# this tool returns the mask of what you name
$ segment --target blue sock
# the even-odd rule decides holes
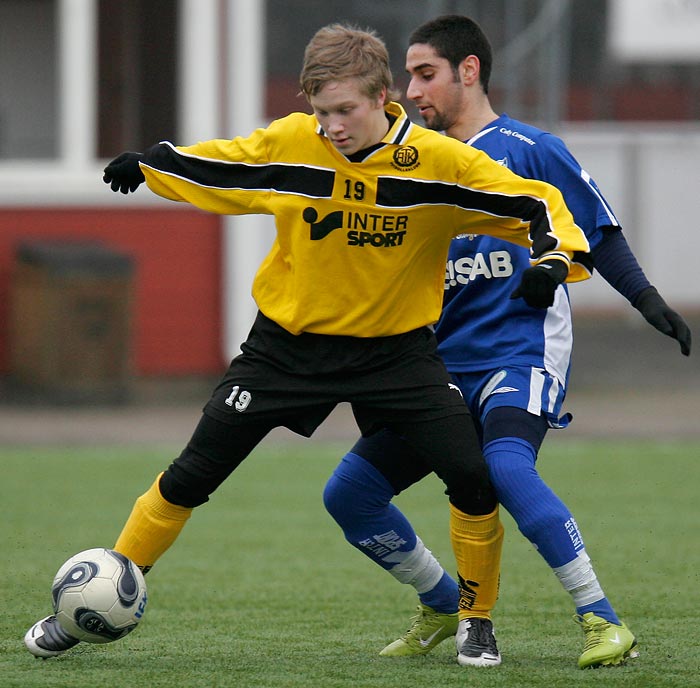
[[[455,613],[458,611],[459,595],[459,590],[456,581],[445,571],[442,577],[436,586],[432,590],[418,594],[420,602],[440,613]]]
[[[396,495],[391,485],[377,469],[357,454],[349,453],[344,456],[327,483],[323,495],[325,507],[342,529],[348,542],[403,583],[413,584],[421,602],[441,613],[456,613],[459,596],[457,583],[442,568],[423,545],[410,523],[401,512],[390,500]],[[411,562],[409,566],[396,567],[398,562]]]
[[[554,570],[568,564],[575,565],[579,552],[584,551],[584,544],[573,515],[562,501],[540,477],[535,467],[536,453],[533,445],[519,438],[509,437],[494,440],[485,445],[483,452],[489,468],[490,476],[500,503],[513,517],[524,536],[533,543],[541,555]],[[619,620],[609,602],[600,590],[601,598],[591,603],[576,606],[577,613],[582,614],[591,611],[612,623],[619,624]],[[594,573],[590,567],[589,579],[599,588]],[[569,590],[575,600],[576,591]]]
[[[611,623],[618,625],[620,625],[620,621],[618,617],[606,597],[602,598],[602,599],[590,604],[576,607],[576,614],[583,615],[589,612],[593,612],[595,615],[605,619]]]
[[[583,549],[583,543],[570,511],[538,474],[535,467],[536,454],[531,444],[518,438],[502,438],[488,443],[484,448],[484,453],[489,469],[490,476],[499,501],[513,517],[524,536],[534,544],[541,555],[551,567],[555,568],[575,559],[579,550]]]

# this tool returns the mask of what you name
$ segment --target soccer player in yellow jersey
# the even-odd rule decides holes
[[[339,402],[349,402],[365,437],[385,427],[407,438],[445,483],[450,505],[450,528],[459,576],[478,592],[482,607],[492,605],[496,597],[502,537],[497,505],[471,416],[437,353],[432,327],[440,315],[446,258],[451,239],[460,233],[486,233],[529,247],[533,263],[515,292],[536,306],[549,306],[558,282],[586,279],[588,243],[554,186],[517,177],[482,153],[410,122],[395,98],[386,47],[374,33],[338,24],[319,29],[307,46],[300,81],[314,114],[293,113],[244,138],[210,141],[183,148],[162,142],[141,153],[122,153],[106,167],[104,179],[114,191],[134,192],[144,180],[154,193],[219,214],[272,214],[276,222],[276,240],[254,279],[253,294],[260,310],[246,342],[215,389],[187,446],[138,499],[113,548],[147,571],[171,545],[196,507],[201,506],[273,427],[282,426],[309,437]],[[51,615],[31,626],[24,639],[29,651],[40,657],[57,656],[77,643]]]

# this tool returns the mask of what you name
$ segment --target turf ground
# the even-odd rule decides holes
[[[147,577],[150,604],[141,627],[120,642],[99,646],[82,644],[59,659],[34,660],[24,648],[21,637],[32,622],[50,611],[50,581],[62,561],[79,550],[112,544],[134,500],[173,456],[173,448],[0,448],[2,510],[0,576],[0,684],[6,688],[94,686],[315,688],[512,687],[550,688],[588,686],[652,688],[697,686],[700,663],[700,550],[698,533],[699,443],[561,441],[553,438],[544,445],[539,469],[575,514],[605,590],[638,638],[642,657],[622,668],[581,671],[575,667],[583,636],[571,619],[571,605],[551,573],[504,513],[506,531],[501,592],[494,620],[504,664],[496,669],[465,669],[455,664],[453,643],[446,641],[427,657],[406,660],[381,658],[376,653],[405,629],[416,602],[412,589],[400,585],[349,546],[323,508],[320,492],[344,445],[313,442],[261,446],[194,517],[176,543]],[[398,499],[428,545],[453,570],[447,527],[446,499],[437,480],[428,479]]]

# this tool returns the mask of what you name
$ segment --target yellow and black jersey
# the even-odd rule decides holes
[[[450,240],[458,234],[489,234],[529,247],[534,261],[555,256],[570,265],[569,281],[585,279],[591,275],[573,256],[589,251],[587,240],[567,209],[559,191],[543,182],[521,179],[476,149],[410,122],[399,103],[391,103],[385,108],[393,123],[381,144],[356,163],[345,157],[329,141],[314,116],[295,112],[244,138],[214,140],[180,148],[165,141],[145,151],[141,166],[150,190],[169,199],[187,202],[207,211],[224,214],[270,214],[276,218],[276,242],[258,270],[253,286],[253,295],[260,311],[290,332],[373,337],[399,334],[437,321],[441,310],[446,259]]]

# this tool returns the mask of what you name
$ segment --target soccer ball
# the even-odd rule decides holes
[[[142,573],[134,563],[122,554],[109,549],[93,548],[81,552],[71,557],[60,567],[53,580],[52,593],[54,612],[60,625],[70,634],[82,641],[93,643],[108,643],[123,637],[134,630],[143,617],[147,601],[147,591]]]

